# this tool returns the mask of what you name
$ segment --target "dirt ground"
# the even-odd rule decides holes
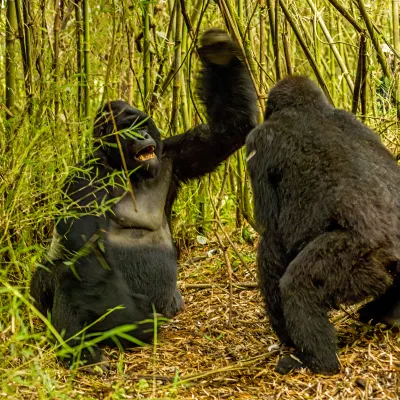
[[[123,355],[114,350],[106,352],[111,360],[111,371],[107,374],[93,376],[82,372],[76,376],[76,397],[107,399],[115,398],[248,399],[400,399],[400,333],[388,330],[384,326],[372,327],[359,323],[356,317],[356,307],[344,309],[331,315],[338,333],[341,366],[341,374],[331,377],[316,376],[305,370],[285,376],[273,372],[276,362],[286,349],[280,347],[264,313],[261,297],[258,290],[248,282],[255,282],[243,265],[233,256],[233,287],[231,297],[223,254],[219,251],[209,255],[208,250],[219,247],[214,242],[185,252],[181,258],[180,285],[187,307],[168,324],[162,327],[158,343],[155,347],[133,349]],[[254,246],[240,246],[240,252],[250,271],[255,273]],[[246,283],[247,287],[241,288],[239,283]]]

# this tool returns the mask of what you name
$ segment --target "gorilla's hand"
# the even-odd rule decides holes
[[[224,30],[217,28],[209,28],[202,36],[200,40],[201,46],[198,51],[202,61],[222,66],[230,64],[233,59],[240,57],[241,52],[238,46]]]

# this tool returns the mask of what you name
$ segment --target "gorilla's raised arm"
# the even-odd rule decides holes
[[[255,90],[246,66],[238,57],[240,51],[226,32],[216,28],[208,30],[201,39],[201,47],[199,51],[203,66],[199,83],[201,97],[206,106],[208,121],[208,125],[200,125],[182,134],[164,140],[164,152],[174,160],[173,164],[174,176],[182,181],[194,178],[213,171],[219,164],[242,146],[248,133],[254,128],[257,122],[257,111]]]

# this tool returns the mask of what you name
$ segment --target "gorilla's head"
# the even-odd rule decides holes
[[[307,77],[303,76],[288,76],[277,83],[271,90],[268,97],[267,106],[264,118],[266,120],[274,113],[289,109],[295,109],[297,108],[302,110],[309,108],[314,110],[323,108],[332,107],[323,93],[315,83]]]
[[[131,106],[126,102],[118,100],[107,103],[99,109],[96,118],[93,132],[95,139],[100,145],[107,159],[107,163],[113,168],[118,169],[123,169],[123,164],[121,152],[119,145],[120,143],[127,168],[129,172],[136,171],[131,174],[131,178],[150,178],[155,176],[158,171],[160,163],[160,157],[162,153],[162,143],[160,134],[152,119],[144,113]]]

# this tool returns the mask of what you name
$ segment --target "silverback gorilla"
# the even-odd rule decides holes
[[[123,309],[116,310],[87,331],[102,332],[126,324],[133,324],[150,316],[154,305],[156,312],[170,318],[181,310],[184,304],[177,286],[177,258],[170,229],[171,209],[181,183],[213,171],[219,164],[244,144],[246,136],[255,125],[257,112],[255,91],[246,67],[240,60],[238,47],[223,30],[212,28],[203,34],[199,51],[203,66],[199,83],[199,91],[208,113],[208,125],[200,125],[182,134],[161,140],[159,131],[150,117],[122,101],[112,101],[99,110],[94,129],[94,136],[101,148],[85,163],[90,165],[87,171],[75,174],[66,186],[65,195],[81,213],[79,218],[68,218],[57,223],[54,241],[63,249],[63,254],[51,262],[36,270],[31,283],[31,293],[41,312],[51,311],[53,324],[59,333],[64,331],[64,337],[69,338],[116,306],[123,305]],[[152,333],[148,325],[138,326],[129,334],[143,341],[151,341]],[[95,346],[85,357],[88,365],[102,360],[101,350]],[[127,170],[134,195],[120,182],[122,174],[115,176],[115,172]],[[109,204],[113,202],[110,212],[95,214],[91,205]],[[132,345],[131,341],[118,338],[123,348]],[[107,344],[114,345],[111,339]]]
[[[400,300],[400,170],[395,160],[381,142],[378,136],[349,113],[332,107],[317,86],[306,77],[288,77],[279,82],[271,91],[268,100],[264,123],[252,131],[247,138],[248,167],[252,183],[256,220],[262,234],[258,249],[258,270],[267,311],[274,330],[283,343],[295,347],[295,355],[301,362],[287,355],[278,362],[277,372],[286,373],[303,365],[316,373],[333,374],[339,371],[334,328],[328,320],[327,311],[343,303],[354,303],[372,297],[376,299],[365,306],[361,313],[362,320],[392,323],[399,322]]]

